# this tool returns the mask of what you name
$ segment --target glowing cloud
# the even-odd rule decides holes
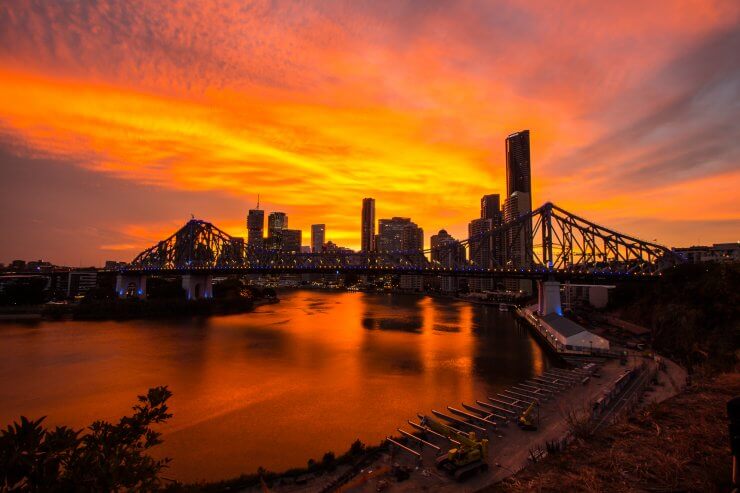
[[[740,7],[736,2],[655,2],[638,6],[564,2],[556,13],[515,2],[366,2],[225,2],[218,7],[198,2],[79,2],[75,3],[33,2],[0,6],[0,128],[4,153],[72,166],[92,175],[149,187],[154,191],[142,195],[151,216],[144,220],[119,207],[109,207],[111,238],[95,237],[85,255],[98,262],[101,250],[126,258],[176,227],[191,210],[165,210],[156,190],[167,190],[184,203],[195,193],[230,205],[219,208],[198,199],[209,219],[234,235],[244,235],[243,218],[258,192],[266,198],[267,208],[288,211],[291,226],[303,229],[306,244],[311,222],[327,223],[328,238],[348,246],[358,247],[360,198],[376,197],[379,217],[405,214],[423,226],[427,237],[443,227],[462,238],[483,193],[503,193],[503,138],[512,131],[528,127],[532,132],[535,203],[551,200],[595,220],[639,229],[631,233],[648,237],[651,220],[724,221],[724,235],[740,224],[740,206],[727,198],[740,185],[737,116],[740,82],[736,57],[740,44],[736,28]],[[27,244],[2,247],[0,256],[27,256]],[[97,221],[83,210],[66,220],[69,225]],[[30,218],[20,206],[7,226],[14,227]],[[60,246],[61,262],[77,256],[80,248]],[[684,243],[680,230],[658,238],[667,243]],[[76,186],[70,177],[55,183],[72,194]],[[35,183],[20,183],[32,194]]]

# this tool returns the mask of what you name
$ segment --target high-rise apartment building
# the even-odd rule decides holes
[[[490,219],[495,220],[501,217],[501,213],[500,194],[489,194],[485,195],[481,198],[481,218],[486,219]]]
[[[325,242],[325,224],[315,224],[311,226],[311,248],[314,253],[321,253],[323,249]]]
[[[508,136],[506,140],[506,163],[507,197],[504,203],[504,221],[507,222],[530,213],[532,209],[531,181],[530,140],[528,130],[524,130]],[[509,230],[505,239],[504,259],[507,266],[517,268],[525,268],[532,265],[532,242],[531,235],[532,227],[531,220],[525,222],[523,231],[519,234]],[[519,281],[512,279],[506,282],[507,289],[531,292],[531,282],[524,280]]]
[[[532,228],[531,219],[525,221],[521,229],[517,228],[507,231],[505,240],[506,244],[505,258],[507,267],[520,268],[531,268],[533,261]],[[516,191],[504,201],[504,221],[508,223],[531,213],[531,199],[529,194]],[[532,281],[511,279],[506,284],[508,290],[530,292],[532,288]]]
[[[395,217],[391,219],[380,219],[379,223],[376,248],[378,252],[418,252],[421,256],[423,249],[423,229],[419,227],[408,218]],[[423,288],[423,276],[415,275],[401,275],[399,281],[399,288],[412,291],[421,291]]]
[[[379,220],[378,244],[376,245],[376,249],[381,252],[410,251],[423,251],[423,229],[419,227],[408,218],[395,217],[391,219],[383,219]]]
[[[248,211],[247,222],[247,246],[261,248],[264,244],[264,210],[258,209],[252,209]]]
[[[500,194],[488,194],[481,197],[481,218],[491,220],[491,229],[495,229],[503,224],[503,213],[501,209]],[[498,265],[502,265],[504,261],[502,236],[492,236],[487,239],[487,247],[490,252],[490,257],[493,262],[492,266]]]
[[[288,227],[288,217],[286,213],[282,212],[271,212],[268,217],[268,236],[277,236],[280,232]]]
[[[451,268],[463,264],[466,259],[466,251],[465,247],[457,242],[446,230],[442,229],[437,234],[430,237],[431,259],[433,261],[439,262],[442,267]],[[439,287],[442,292],[456,292],[458,289],[458,278],[444,275],[439,277]]]
[[[531,210],[531,176],[530,145],[529,130],[524,130],[507,136],[505,145],[506,149],[506,165],[507,197],[511,197],[514,192],[520,192],[528,194],[530,199],[529,210]]]
[[[463,263],[466,258],[466,251],[464,245],[460,245],[454,237],[449,234],[446,230],[442,229],[437,234],[430,237],[431,256],[431,260],[439,262],[443,267],[452,267]]]
[[[493,252],[491,247],[492,243],[491,236],[487,234],[493,229],[493,220],[485,218],[478,218],[470,222],[468,229],[470,251],[469,256],[471,263],[475,266],[487,269],[493,268],[494,264],[492,258]],[[470,280],[470,287],[472,291],[476,291],[491,290],[493,286],[493,279],[485,278],[474,278]]]
[[[283,231],[287,229],[288,225],[288,217],[286,213],[282,212],[273,212],[269,214],[267,222],[268,224],[268,228],[267,237],[265,241],[265,248],[272,250],[280,250],[283,246]]]
[[[375,239],[375,199],[371,198],[364,198],[362,202],[361,240],[361,252],[367,252],[376,250]]]
[[[294,229],[282,229],[280,232],[280,249],[284,251],[293,252],[300,252],[302,243],[302,231]]]

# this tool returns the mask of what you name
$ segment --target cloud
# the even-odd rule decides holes
[[[557,11],[519,2],[427,1],[369,2],[311,1],[294,2],[224,1],[217,6],[189,0],[166,2],[81,2],[17,2],[0,4],[0,140],[3,174],[14,177],[30,158],[40,174],[51,173],[72,193],[72,177],[100,177],[102,188],[148,190],[146,213],[121,214],[113,204],[77,210],[75,217],[59,217],[42,198],[39,207],[15,208],[19,218],[55,219],[65,226],[99,222],[105,213],[117,218],[116,239],[94,239],[93,257],[101,245],[138,245],[146,238],[174,229],[194,208],[183,197],[196,197],[213,221],[233,234],[241,234],[246,209],[260,192],[270,206],[290,213],[291,224],[308,232],[311,223],[328,223],[328,238],[355,247],[359,244],[359,206],[362,196],[376,197],[379,217],[409,215],[430,234],[443,227],[463,238],[481,195],[503,190],[503,138],[512,131],[527,127],[532,131],[534,201],[552,200],[598,221],[644,220],[675,219],[681,214],[721,221],[740,217],[739,207],[718,194],[737,188],[738,92],[738,3],[730,1],[644,2],[603,3],[568,1],[559,3]],[[28,175],[20,181],[20,189],[36,189]],[[120,232],[138,227],[138,238]],[[680,235],[666,235],[666,242],[680,241]],[[716,195],[696,199],[706,189]]]
[[[724,173],[736,168],[740,158],[740,127],[736,122],[740,109],[740,65],[735,61],[740,50],[740,30],[730,29],[716,34],[691,51],[676,58],[659,71],[641,87],[625,95],[610,107],[605,108],[600,118],[614,130],[584,147],[573,150],[569,156],[562,158],[563,165],[553,168],[575,172],[606,187],[628,187],[635,189],[659,186],[668,183]],[[625,114],[630,115],[625,123],[620,122]],[[661,93],[655,99],[651,95],[654,91]]]

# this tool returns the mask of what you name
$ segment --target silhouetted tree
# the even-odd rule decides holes
[[[213,289],[214,297],[221,299],[232,299],[239,298],[244,296],[245,287],[242,281],[237,278],[229,278],[215,284],[214,283]]]
[[[93,492],[126,490],[153,491],[160,487],[159,473],[168,463],[169,459],[156,460],[145,453],[149,448],[161,443],[160,434],[152,429],[151,425],[162,423],[171,417],[166,403],[172,394],[165,386],[150,389],[146,395],[139,396],[132,415],[121,418],[117,424],[101,421],[94,422],[86,433],[64,426],[49,430],[42,426],[43,417],[37,420],[30,420],[25,417],[0,431],[0,491],[58,492],[67,491]]]

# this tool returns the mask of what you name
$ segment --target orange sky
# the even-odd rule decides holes
[[[532,167],[535,205],[548,200],[604,225],[671,246],[740,240],[740,208],[736,190],[740,185],[740,63],[740,5],[737,1],[615,2],[598,6],[593,2],[424,2],[220,2],[218,8],[209,2],[7,2],[0,6],[0,172],[3,230],[17,232],[0,241],[0,262],[18,258],[44,258],[60,263],[100,264],[105,259],[130,260],[138,251],[171,233],[193,214],[243,237],[245,215],[260,192],[265,210],[284,210],[309,244],[310,223],[327,223],[327,239],[358,248],[361,198],[376,197],[378,217],[409,216],[424,228],[426,239],[441,228],[464,238],[468,221],[478,214],[480,195],[504,191],[504,137],[526,127],[532,134]]]

